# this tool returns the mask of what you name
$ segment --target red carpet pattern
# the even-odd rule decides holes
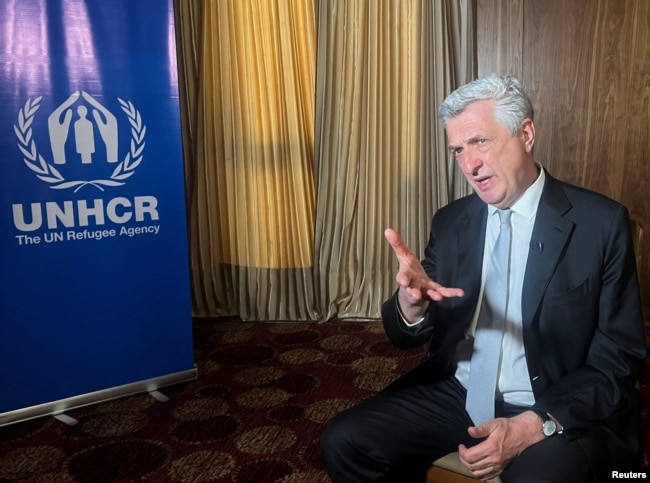
[[[398,351],[386,340],[380,321],[352,321],[321,324],[299,323],[246,323],[225,320],[197,320],[195,324],[195,359],[200,375],[196,381],[162,389],[170,401],[160,403],[147,394],[124,398],[71,411],[67,414],[78,420],[78,424],[69,426],[48,417],[11,425],[0,429],[0,482],[132,482],[309,483],[329,482],[320,458],[318,441],[327,421],[338,412],[375,393],[414,365],[421,355],[421,351]],[[650,402],[650,373],[647,369],[640,383],[646,400]],[[643,414],[647,448],[649,444],[650,410],[647,403]]]

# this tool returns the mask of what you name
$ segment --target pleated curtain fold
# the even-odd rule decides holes
[[[388,225],[401,232],[415,253],[421,253],[427,241],[431,216],[439,207],[467,193],[468,188],[446,149],[444,131],[436,117],[437,107],[451,89],[475,77],[475,56],[472,0],[179,0],[175,5],[177,30],[188,210],[193,310],[196,317],[238,315],[244,320],[301,320],[324,321],[336,318],[378,318],[382,301],[394,291],[396,262],[382,232]]]

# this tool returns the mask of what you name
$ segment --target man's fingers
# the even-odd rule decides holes
[[[408,257],[412,252],[406,244],[400,234],[391,228],[387,228],[384,232],[384,235],[386,239],[390,244],[398,257]]]
[[[464,291],[459,288],[453,288],[443,287],[436,283],[428,279],[425,280],[420,277],[416,277],[410,276],[406,271],[399,271],[395,279],[399,285],[405,288],[410,296],[417,300],[427,299],[439,302],[445,298],[454,297],[464,297]]]
[[[387,228],[384,233],[385,237],[393,249],[399,263],[399,271],[396,280],[401,286],[408,287],[412,286],[413,281],[420,277],[418,267],[419,263],[412,254],[409,248],[408,248],[399,234],[391,228]]]
[[[468,427],[468,434],[472,437],[478,439],[488,436],[490,432],[489,428],[487,425],[483,424],[483,425],[476,426],[472,426]]]
[[[459,297],[464,297],[464,291],[459,288],[451,288],[447,287],[437,286],[436,288],[432,288],[427,291],[427,295],[428,295],[435,300],[441,300],[442,298]]]
[[[434,301],[440,301],[448,297],[460,297],[464,296],[464,290],[457,288],[442,287],[437,283],[430,280],[419,262],[414,256],[402,238],[400,234],[391,228],[386,228],[384,232],[385,237],[392,247],[398,259],[400,265],[396,280],[399,285],[405,288],[411,297],[416,300],[421,300],[427,298]]]
[[[397,245],[403,244],[403,241],[400,235],[396,231],[391,228],[386,228],[384,232],[385,237],[389,242],[392,246]]]
[[[433,281],[434,285],[426,289],[426,295],[431,299],[435,301],[440,301],[445,298],[458,297],[464,297],[464,292],[461,288],[457,288],[443,287]]]
[[[401,271],[397,273],[396,278],[397,283],[401,286],[405,287],[409,287],[411,284],[411,277],[407,274]]]
[[[468,449],[464,444],[459,444],[458,451],[459,455],[459,459],[460,459],[462,463],[466,465],[469,464],[466,460],[465,462],[465,456]]]
[[[406,286],[404,286],[406,291],[411,298],[416,301],[420,301],[424,299],[422,292],[419,288],[415,288]]]
[[[459,457],[459,461],[473,473],[475,477],[484,479],[487,474],[495,473],[493,469],[491,469],[492,465],[490,462],[489,455],[478,453],[474,447],[468,448],[460,443],[458,449]]]

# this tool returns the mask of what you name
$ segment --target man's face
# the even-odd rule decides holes
[[[494,114],[494,101],[478,101],[469,105],[464,112],[448,121],[446,130],[450,148],[467,180],[483,201],[499,208],[507,208],[516,202],[537,177],[538,173],[532,154],[535,132],[533,121],[529,118],[523,122],[516,135],[512,136],[506,126],[496,121]]]

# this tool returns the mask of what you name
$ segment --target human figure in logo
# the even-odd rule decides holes
[[[107,162],[113,163],[118,161],[118,134],[117,121],[114,115],[87,92],[82,92],[83,97],[93,108],[93,117],[98,128],[102,139],[106,147]]]
[[[92,161],[92,155],[95,151],[95,146],[93,128],[93,124],[86,118],[88,110],[86,106],[82,105],[77,108],[77,112],[80,118],[74,123],[75,142],[76,146],[76,152],[81,155],[82,160],[82,164],[90,164]]]
[[[72,116],[71,106],[76,102],[79,97],[79,91],[75,91],[72,95],[52,112],[48,118],[48,128],[53,158],[55,164],[65,164],[66,160],[65,151],[65,144],[67,140]]]

